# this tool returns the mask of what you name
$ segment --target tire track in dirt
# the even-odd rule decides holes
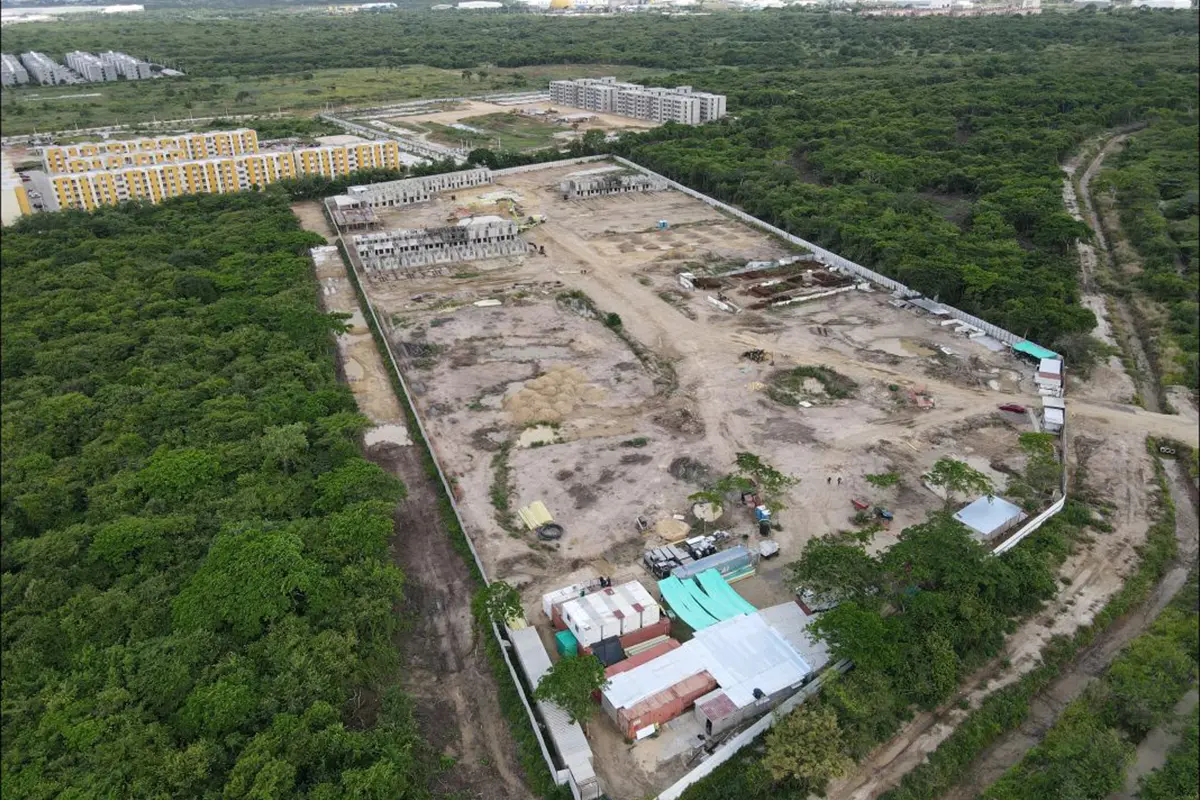
[[[1114,295],[1108,296],[1125,332],[1124,343],[1135,365],[1137,373],[1134,377],[1139,394],[1146,409],[1153,412],[1161,412],[1164,406],[1161,384],[1142,334],[1142,326],[1138,325],[1132,309],[1126,299]],[[1091,193],[1090,184],[1102,167],[1106,158],[1113,153],[1132,135],[1133,131],[1115,134],[1106,141],[1087,166],[1079,181],[1081,209],[1085,221],[1092,231],[1098,246],[1095,251],[1103,260],[1110,274],[1116,275],[1112,246],[1100,221]],[[1084,269],[1082,282],[1085,292],[1095,291],[1094,274],[1095,258],[1091,269]]]

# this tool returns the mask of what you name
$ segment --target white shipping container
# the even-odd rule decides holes
[[[615,636],[623,636],[657,622],[661,614],[661,609],[646,589],[639,583],[635,581],[620,586],[607,588],[580,598],[571,599],[561,604],[563,620],[582,645],[590,646],[603,639]]]

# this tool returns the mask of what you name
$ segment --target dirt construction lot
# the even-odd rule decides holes
[[[935,317],[892,306],[890,295],[862,289],[803,260],[778,271],[722,277],[756,262],[804,254],[685,195],[671,191],[565,201],[556,188],[560,180],[591,165],[553,168],[501,177],[493,184],[384,214],[383,228],[439,227],[468,213],[510,215],[521,221],[546,218],[521,234],[534,248],[525,256],[449,265],[419,278],[394,275],[365,283],[430,434],[431,446],[454,484],[463,518],[490,575],[522,587],[530,620],[540,622],[540,594],[596,574],[655,583],[638,563],[643,550],[702,527],[690,514],[690,496],[733,470],[736,453],[749,451],[795,479],[776,518],[782,558],[760,563],[758,575],[734,586],[758,608],[789,600],[784,568],[811,538],[851,527],[852,498],[891,509],[896,519],[871,542],[880,549],[943,503],[918,478],[941,456],[954,456],[989,474],[1000,488],[1024,466],[1016,438],[1037,425],[1032,415],[1001,412],[998,405],[1015,402],[1038,408],[1031,367],[999,349],[954,333]],[[1146,530],[1148,469],[1143,441],[1148,432],[1188,437],[1178,420],[1109,403],[1071,403],[1080,436],[1068,450],[1088,467],[1086,488],[1112,503],[1113,532],[1081,550],[1066,567],[1072,587],[1050,613],[1010,642],[1011,674],[995,674],[973,702],[1031,665],[1044,638],[1087,621],[1116,588]],[[614,798],[645,796],[687,771],[677,749],[656,764],[641,747],[634,757],[602,716],[590,729],[601,779]],[[900,751],[882,752],[874,768],[897,767],[933,747],[953,727],[931,719],[908,730]],[[520,523],[516,511],[542,500],[566,534],[557,542],[541,542]],[[710,526],[758,538],[746,509],[734,508]],[[799,293],[832,287],[840,293],[783,307],[754,309],[793,289]],[[857,775],[836,788],[841,797],[869,797],[886,787]],[[865,478],[866,474],[899,472],[900,485],[877,490]],[[679,272],[695,275],[693,291],[681,284]],[[737,314],[718,308],[720,299],[744,310]],[[795,369],[825,367],[820,379]]]
[[[515,199],[521,214],[547,217],[523,235],[547,254],[461,264],[445,277],[374,282],[368,286],[416,393],[440,458],[456,479],[468,523],[492,575],[530,586],[529,597],[562,584],[564,573],[596,561],[616,576],[632,569],[644,548],[691,507],[687,497],[732,470],[736,452],[751,452],[799,480],[785,500],[777,536],[786,561],[811,537],[850,526],[852,496],[889,507],[897,519],[876,540],[880,547],[942,502],[914,480],[886,490],[871,489],[863,475],[895,471],[911,477],[950,453],[1003,480],[1002,468],[1020,469],[1015,437],[1032,426],[1027,416],[1000,413],[995,407],[1033,389],[1023,364],[949,332],[930,319],[891,307],[885,294],[855,290],[776,312],[726,313],[710,304],[707,290],[685,291],[675,273],[709,274],[794,254],[790,248],[675,191],[566,202],[553,189],[564,176],[580,169],[567,167],[509,176],[493,185],[389,214],[384,227],[442,225],[459,207],[484,204],[499,192]],[[555,545],[536,542],[511,516],[519,507],[541,499],[567,532]],[[851,397],[835,399],[814,379],[793,381],[785,372],[801,365],[827,365],[856,384]],[[751,532],[749,516],[734,509],[715,524],[739,534]],[[753,298],[732,284],[728,296],[739,304]],[[914,392],[932,399],[933,408],[919,408]],[[645,534],[634,526],[639,515],[652,524]],[[742,357],[751,350],[765,350],[762,362]],[[621,318],[615,330],[606,314]]]

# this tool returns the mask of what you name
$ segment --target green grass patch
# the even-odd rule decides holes
[[[855,381],[825,366],[804,365],[788,370],[781,370],[774,373],[768,378],[767,395],[775,401],[785,405],[798,406],[801,400],[846,399],[853,396],[858,387]],[[816,381],[820,388],[813,386],[809,381]]]

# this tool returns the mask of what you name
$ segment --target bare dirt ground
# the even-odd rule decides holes
[[[1028,718],[1019,728],[1003,737],[978,758],[966,779],[944,796],[944,800],[967,800],[975,797],[999,778],[1041,740],[1066,706],[1083,692],[1087,685],[1103,673],[1122,648],[1148,628],[1184,584],[1197,559],[1197,515],[1186,473],[1178,462],[1169,461],[1165,463],[1168,472],[1171,494],[1176,507],[1176,533],[1179,550],[1174,563],[1143,605],[1102,633],[1092,645],[1085,649],[1062,675],[1034,699]]]
[[[1101,253],[1092,242],[1078,241],[1077,246],[1080,260],[1082,304],[1094,313],[1098,323],[1092,335],[1111,347],[1119,348],[1109,317],[1108,298],[1097,283],[1098,260],[1103,259],[1107,271],[1111,271],[1110,259],[1105,244],[1103,232],[1098,225],[1089,195],[1084,197],[1084,209],[1088,213],[1085,220],[1075,189],[1074,181],[1085,159],[1082,152],[1064,164],[1063,199],[1069,213],[1078,220],[1083,221],[1094,231]],[[1087,382],[1071,382],[1071,393],[1099,400],[1128,403],[1139,390],[1126,371],[1118,355],[1114,354],[1093,368],[1093,373]],[[1104,151],[1100,150],[1087,164],[1081,187],[1089,184],[1103,160]]]
[[[518,218],[543,214],[547,220],[522,234],[545,254],[459,264],[440,277],[396,278],[367,285],[443,465],[452,476],[466,525],[490,575],[521,585],[531,620],[541,620],[540,593],[598,574],[653,583],[636,563],[643,549],[690,509],[689,495],[731,469],[736,452],[751,451],[800,481],[784,498],[777,538],[784,556],[736,588],[758,605],[787,601],[781,570],[813,536],[850,527],[851,497],[888,507],[897,519],[871,545],[882,548],[942,502],[916,480],[942,454],[964,459],[1005,485],[1005,472],[1022,468],[1015,441],[1031,420],[997,411],[999,403],[1038,405],[1028,365],[955,334],[934,319],[894,308],[885,293],[854,291],[779,310],[726,314],[708,300],[716,291],[683,289],[676,274],[684,269],[702,277],[791,253],[790,248],[679,193],[629,194],[566,203],[556,185],[578,165],[504,176],[494,184],[384,214],[384,227],[444,226],[464,206],[478,213],[504,213],[494,198],[502,193],[516,204]],[[1089,620],[1119,585],[1147,526],[1146,488],[1152,478],[1143,441],[1148,432],[1195,442],[1195,428],[1182,419],[1099,399],[1071,401],[1071,416],[1088,464],[1088,487],[1117,504],[1113,533],[1101,535],[1070,559],[1063,573],[1072,583],[1046,612],[1010,638],[1011,670],[984,670],[963,692],[971,704],[1031,667],[1043,641]],[[873,797],[918,762],[949,733],[965,713],[953,708],[920,718],[840,789],[841,797]],[[599,773],[615,798],[637,797],[681,770],[680,762],[630,763],[619,740],[605,744],[600,717],[592,724]],[[803,405],[784,405],[767,392],[781,372],[799,365],[825,365],[858,384],[851,398],[835,399],[813,380],[802,382]],[[567,531],[556,543],[538,542],[512,518],[517,507],[541,499]],[[733,508],[713,526],[747,534],[753,526],[743,510]],[[863,476],[892,470],[905,476],[897,488],[873,490]],[[582,292],[600,312],[620,315],[612,328],[567,292]],[[746,283],[723,289],[743,308],[751,300]],[[651,522],[646,534],[634,528],[638,514]],[[760,362],[742,356],[753,349],[766,352]],[[919,408],[917,396],[929,397],[935,407]]]
[[[680,474],[676,461],[685,457],[703,466],[711,480],[730,470],[737,451],[753,451],[801,481],[788,498],[779,539],[785,555],[797,553],[809,537],[850,526],[852,496],[888,505],[897,519],[876,545],[894,542],[894,532],[925,517],[940,501],[915,483],[890,490],[872,490],[862,476],[892,470],[917,475],[943,454],[952,453],[1005,480],[991,465],[1008,457],[1029,420],[1000,414],[994,405],[1033,389],[1026,368],[1004,353],[993,353],[915,315],[889,307],[884,294],[853,292],[777,313],[726,314],[708,305],[704,291],[665,300],[679,269],[713,269],[787,255],[787,247],[676,192],[563,202],[550,187],[571,168],[509,176],[478,193],[514,192],[524,214],[545,214],[549,220],[526,233],[548,256],[461,265],[460,277],[374,283],[368,290],[389,319],[393,349],[406,355],[408,371],[442,457],[461,487],[464,509],[488,567],[509,580],[528,580],[536,591],[560,583],[562,572],[604,556],[618,568],[637,559],[648,540],[632,524],[639,514],[653,523],[687,511],[687,496],[701,488],[705,478]],[[498,524],[490,498],[496,452],[510,438],[511,508],[541,499],[568,531],[554,551]],[[859,383],[856,398],[834,400],[812,385],[811,408],[789,407],[768,398],[765,387],[779,371],[799,364],[827,364]],[[625,333],[654,353],[642,358],[626,341],[557,296],[566,290],[582,290],[602,311],[619,313]],[[451,203],[445,199],[389,215],[385,225],[443,224],[456,205],[472,204],[470,193],[459,193]],[[537,423],[553,425],[552,443],[521,447],[521,428]],[[937,408],[917,409],[909,392],[927,389]],[[749,531],[750,521],[742,516],[717,521],[719,526]],[[771,353],[762,364],[740,357],[753,348]],[[669,230],[654,229],[656,219],[669,219]],[[476,307],[483,300],[502,300],[500,306]],[[949,346],[956,356],[941,356],[936,347]]]
[[[352,328],[349,334],[338,336],[339,365],[345,372],[348,364],[357,363],[364,367],[359,379],[349,381],[361,410],[378,424],[366,437],[366,457],[404,481],[409,495],[397,508],[390,550],[394,561],[406,575],[404,614],[412,623],[396,640],[404,658],[400,682],[414,701],[416,716],[423,736],[435,749],[454,759],[454,764],[439,777],[438,791],[483,800],[531,797],[516,760],[515,746],[498,703],[496,681],[486,660],[469,610],[474,587],[467,568],[436,513],[436,488],[424,469],[418,449],[410,445],[399,403],[383,371],[382,360],[369,333]],[[360,309],[340,258],[318,259],[317,273],[323,288],[322,300],[327,310],[351,314],[365,330]],[[292,207],[305,228],[332,238],[318,204],[306,203]]]
[[[432,122],[447,125],[457,122],[466,118],[498,113],[508,113],[526,108],[533,109],[558,111],[563,114],[584,113],[595,114],[595,118],[584,123],[585,128],[609,131],[634,130],[647,130],[658,126],[658,123],[606,113],[594,112],[551,103],[547,101],[535,102],[518,106],[496,104],[480,100],[458,102],[452,108],[424,114],[418,114],[395,117],[388,120],[394,123],[411,123]]]

